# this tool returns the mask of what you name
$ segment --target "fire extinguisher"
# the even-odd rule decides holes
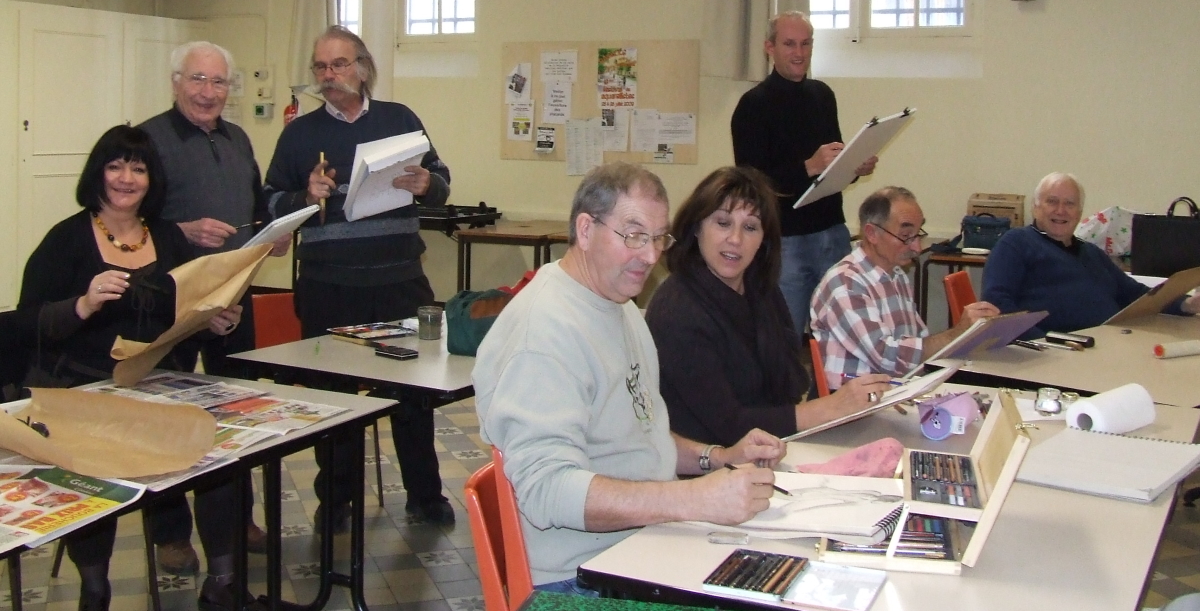
[[[291,103],[284,109],[284,122],[285,126],[295,119],[298,113],[299,105],[298,99],[295,94],[292,94],[291,99]]]

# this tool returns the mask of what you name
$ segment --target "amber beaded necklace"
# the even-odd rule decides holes
[[[139,243],[135,244],[125,244],[116,239],[114,235],[108,230],[96,212],[92,212],[93,218],[97,226],[111,244],[117,248],[124,252],[135,252],[141,249],[148,243],[149,233],[148,227],[144,219],[139,217],[142,227],[142,237]]]

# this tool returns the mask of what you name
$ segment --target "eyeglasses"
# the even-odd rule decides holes
[[[637,232],[625,234],[618,231],[609,226],[597,217],[591,216],[596,222],[608,228],[624,239],[624,244],[631,249],[640,249],[653,242],[656,248],[662,251],[669,249],[675,242],[675,238],[668,233],[655,236],[642,232]]]
[[[345,73],[347,69],[361,58],[357,58],[350,60],[343,58],[339,58],[328,64],[321,62],[314,62],[310,67],[315,76],[322,76],[327,69],[332,69],[333,73],[339,75]]]
[[[218,91],[227,91],[230,87],[230,81],[221,77],[210,77],[201,73],[196,73],[184,77],[187,83],[196,89],[203,89],[206,84],[211,84],[214,89]]]
[[[883,227],[875,223],[869,223],[872,225],[890,235],[900,241],[905,246],[909,246],[915,241],[928,236],[929,234],[923,229],[918,230],[918,233],[908,238],[901,237],[889,231]]]

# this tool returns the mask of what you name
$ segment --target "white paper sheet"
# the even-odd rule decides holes
[[[569,84],[548,83],[543,90],[544,97],[541,124],[565,124],[567,119],[571,118],[572,91]]]
[[[573,83],[577,80],[578,66],[578,55],[577,50],[548,51],[541,54],[541,78],[543,83]]]
[[[532,129],[534,109],[534,103],[521,103],[519,104],[510,104],[508,108],[507,135],[507,140],[522,141],[532,141]]]
[[[623,152],[629,149],[629,122],[630,110],[623,108],[614,109],[604,109],[604,111],[611,111],[611,125],[606,128],[602,125],[601,131],[603,142],[603,151],[610,151]]]
[[[632,113],[630,150],[637,152],[652,152],[657,151],[657,144],[659,121],[659,112],[654,109],[634,109]]]
[[[659,113],[658,144],[696,144],[696,126],[695,113]]]

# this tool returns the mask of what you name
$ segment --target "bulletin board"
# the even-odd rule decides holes
[[[567,158],[567,124],[544,124],[544,99],[546,87],[554,83],[543,82],[541,68],[542,53],[576,50],[577,72],[575,81],[568,84],[571,92],[570,119],[589,119],[602,117],[597,81],[600,49],[636,49],[636,99],[634,108],[674,114],[677,118],[687,116],[673,113],[690,113],[695,126],[699,118],[699,40],[655,41],[543,42],[509,43],[503,45],[499,91],[500,96],[501,159],[552,161],[566,162]],[[511,70],[521,64],[530,64],[531,72],[523,83],[529,90],[529,100],[533,102],[532,141],[509,139],[513,127],[510,115],[509,92]],[[662,150],[650,151],[603,151],[604,163],[620,160],[639,163],[697,164],[698,160],[698,144],[669,143],[669,154],[664,155]],[[555,146],[551,153],[536,152],[537,127],[555,127]],[[634,145],[632,116],[630,112],[629,145]]]

